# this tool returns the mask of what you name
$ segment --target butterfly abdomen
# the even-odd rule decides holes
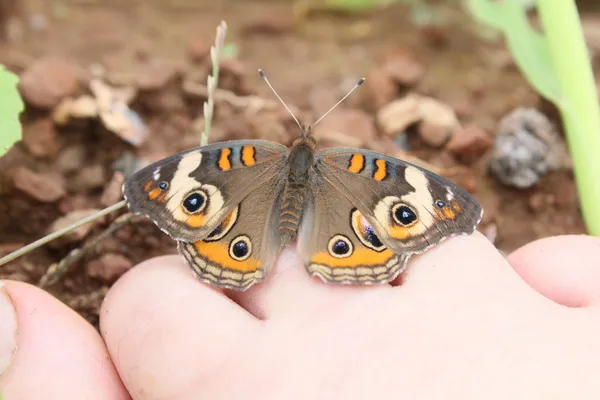
[[[306,191],[305,186],[291,183],[288,183],[283,192],[279,223],[279,230],[282,242],[282,246],[286,245],[296,236],[302,216]]]

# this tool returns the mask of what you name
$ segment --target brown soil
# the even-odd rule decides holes
[[[406,7],[399,5],[384,10],[358,14],[312,13],[294,27],[291,1],[262,0],[242,1],[207,1],[63,0],[57,3],[40,0],[0,1],[0,19],[6,14],[13,16],[8,34],[0,44],[0,62],[21,75],[41,56],[52,55],[67,59],[86,70],[101,64],[109,81],[134,86],[145,80],[159,87],[139,92],[132,105],[149,127],[148,140],[138,148],[124,142],[96,120],[81,120],[56,129],[56,135],[51,135],[50,112],[29,105],[23,117],[24,131],[33,130],[29,143],[19,143],[0,162],[0,256],[43,236],[55,220],[72,211],[104,207],[100,199],[115,174],[114,162],[132,153],[144,162],[154,161],[198,143],[191,122],[201,114],[203,97],[186,94],[181,88],[183,77],[197,74],[204,80],[208,69],[204,52],[212,42],[216,26],[223,19],[229,24],[227,43],[234,43],[239,51],[236,62],[230,61],[222,74],[221,86],[238,95],[254,94],[272,103],[274,97],[255,72],[262,67],[281,96],[309,122],[333,102],[360,76],[376,77],[383,58],[399,49],[411,55],[424,70],[424,76],[405,87],[391,89],[395,98],[409,92],[431,96],[455,109],[463,125],[473,124],[494,136],[500,120],[517,107],[535,107],[544,111],[559,126],[557,114],[533,91],[517,70],[502,43],[482,40],[467,14],[456,8],[445,22],[430,28],[417,27],[411,22]],[[465,166],[445,150],[425,145],[414,132],[407,133],[412,153],[444,172],[460,165],[459,174],[448,174],[451,179],[472,191],[487,211],[480,229],[493,237],[498,248],[506,253],[538,238],[560,234],[585,232],[578,206],[572,175],[569,171],[548,173],[532,190],[510,189],[498,183],[487,173],[486,164],[490,149]],[[172,241],[146,220],[138,220],[104,241],[56,283],[46,288],[96,325],[99,304],[114,277],[90,277],[91,264],[106,252],[123,254],[119,267],[159,255],[176,252]],[[211,141],[235,138],[263,137],[289,144],[298,131],[281,110],[249,115],[225,103],[218,104]],[[0,277],[37,283],[49,267],[102,232],[117,215],[95,224],[89,235],[42,247],[0,268]],[[65,190],[58,200],[36,200],[32,194],[16,188],[19,167],[53,176]],[[374,86],[355,93],[339,110],[354,110],[369,118],[376,113],[365,100]],[[354,131],[346,138],[363,141],[365,146],[398,155],[401,150],[389,148],[390,140],[377,131],[369,139]],[[169,67],[161,64],[156,71],[147,66],[157,60],[176,62],[174,77],[164,84],[155,82]],[[598,20],[597,7],[589,1],[582,15]],[[447,2],[438,2],[438,10],[448,10]],[[35,148],[36,140],[44,140],[44,146]],[[381,91],[389,90],[384,78]],[[334,111],[330,124],[336,125]]]

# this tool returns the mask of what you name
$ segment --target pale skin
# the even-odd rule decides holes
[[[178,256],[166,256],[146,261],[123,276],[111,289],[101,309],[101,335],[71,310],[41,290],[22,283],[6,281],[4,286],[16,307],[18,326],[18,349],[0,376],[0,392],[6,399],[389,399],[600,399],[600,239],[583,236],[556,237],[533,242],[505,258],[482,236],[456,237],[413,259],[401,286],[383,285],[365,288],[329,286],[307,276],[292,248],[283,252],[269,280],[243,293],[222,292],[198,281]],[[0,351],[11,342],[6,335],[0,338]]]

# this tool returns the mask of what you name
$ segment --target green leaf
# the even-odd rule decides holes
[[[568,145],[573,159],[573,169],[578,190],[581,208],[588,232],[595,236],[600,236],[600,190],[597,179],[600,174],[600,160],[597,154],[600,147],[600,111],[589,53],[587,49],[575,0],[487,0],[465,0],[467,7],[473,16],[482,23],[499,30],[503,35],[517,65],[523,74],[539,93],[557,106],[560,111]],[[526,12],[535,4],[543,29],[543,34],[535,30],[530,23]]]
[[[18,91],[17,86],[19,79],[16,75],[6,70],[4,66],[0,64],[0,157],[6,153],[15,142],[21,140],[22,134],[22,130],[19,118],[20,113],[24,110],[24,104]]]

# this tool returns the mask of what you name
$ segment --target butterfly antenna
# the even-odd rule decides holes
[[[365,80],[365,78],[361,78],[347,94],[319,118],[312,126],[313,127],[315,126],[326,116],[341,103],[355,90],[363,84]]]
[[[261,69],[259,69],[259,74],[261,78],[265,81],[268,86],[286,109],[300,128],[304,136],[306,134],[306,130],[305,128],[299,121],[290,109],[278,94],[272,86],[266,76],[265,72]]]

